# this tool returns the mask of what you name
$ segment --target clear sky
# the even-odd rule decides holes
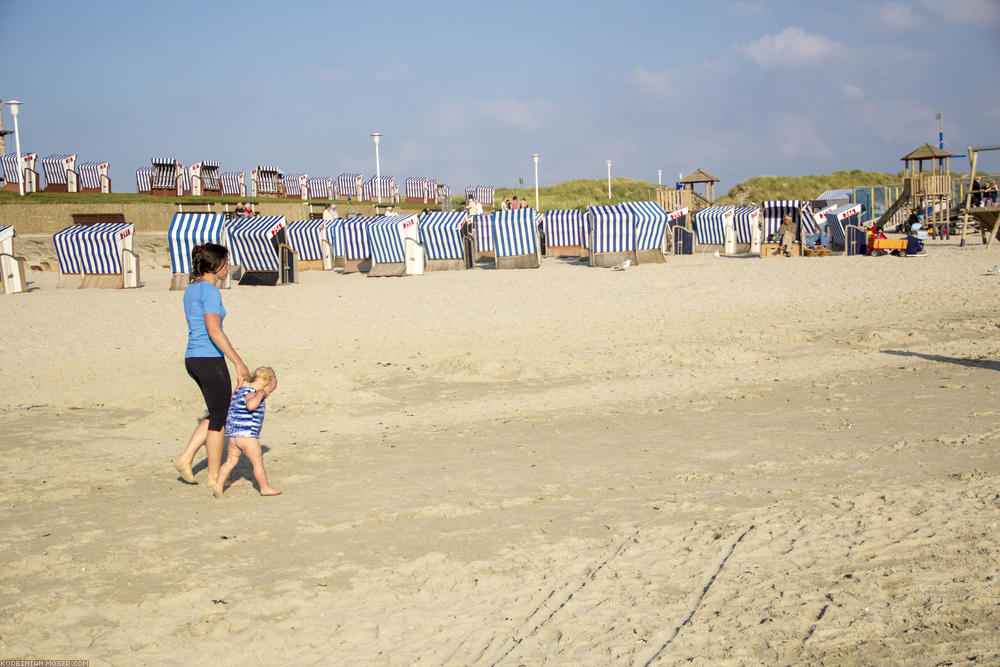
[[[937,112],[943,112],[946,147],[963,154],[967,145],[1000,145],[1000,0],[788,1],[633,1],[382,2],[64,1],[0,0],[4,56],[0,63],[0,98],[21,100],[20,132],[24,152],[77,154],[82,161],[110,161],[114,191],[135,191],[134,171],[155,156],[175,157],[184,164],[217,159],[226,172],[266,164],[315,176],[376,171],[372,131],[383,133],[380,154],[383,175],[434,177],[460,191],[469,184],[533,184],[532,153],[540,153],[539,179],[542,186],[576,178],[605,178],[608,158],[614,175],[656,182],[658,168],[667,184],[699,167],[720,178],[719,193],[754,175],[801,175],[847,169],[899,172],[901,156],[925,142],[938,143]],[[1000,172],[1000,154],[986,155],[984,168]],[[954,170],[968,171],[968,160],[958,159]],[[4,128],[13,127],[5,105]]]

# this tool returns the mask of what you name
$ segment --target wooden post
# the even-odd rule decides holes
[[[969,189],[966,195],[966,202],[960,246],[961,247],[965,246],[969,220],[968,210],[971,205],[973,184],[975,179],[976,166],[977,166],[978,151],[973,151],[972,147],[968,147],[968,153],[970,164]]]

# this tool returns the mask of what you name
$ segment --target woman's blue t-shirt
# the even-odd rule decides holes
[[[185,291],[183,299],[185,313],[188,324],[188,342],[184,358],[197,357],[223,357],[222,353],[209,336],[205,322],[205,313],[219,314],[220,318],[220,326],[226,315],[222,301],[221,292],[214,285],[207,281],[198,281],[188,285]]]

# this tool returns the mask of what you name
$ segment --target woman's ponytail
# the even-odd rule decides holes
[[[191,271],[189,277],[189,282],[195,282],[201,279],[205,274],[212,273],[219,270],[225,263],[228,258],[229,253],[227,248],[221,245],[212,243],[206,243],[201,245],[197,245],[192,248],[192,258]]]

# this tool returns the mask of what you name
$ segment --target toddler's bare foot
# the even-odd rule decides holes
[[[182,480],[187,483],[191,484],[195,484],[199,483],[195,479],[191,465],[179,459],[174,464],[175,468],[179,473]]]
[[[269,487],[260,490],[260,495],[265,496],[275,496],[281,494],[281,490],[273,487]]]
[[[224,499],[224,490],[222,484],[217,484],[212,487],[212,491],[214,496],[219,499]]]

